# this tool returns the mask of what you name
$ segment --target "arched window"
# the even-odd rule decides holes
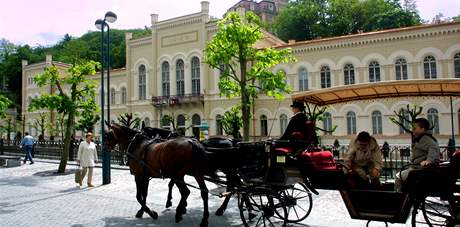
[[[356,134],[356,114],[352,111],[351,111],[346,114],[347,124],[347,134],[349,135]]]
[[[380,111],[373,111],[372,114],[372,124],[373,134],[382,134],[382,115]]]
[[[222,117],[222,116],[218,114],[217,116],[216,114],[216,134],[219,135],[223,135]]]
[[[282,135],[285,131],[287,127],[288,123],[288,119],[287,115],[283,114],[281,114],[280,117],[280,135]]]
[[[308,71],[304,68],[300,68],[298,72],[299,80],[299,91],[304,91],[308,90]]]
[[[369,81],[372,82],[379,82],[381,80],[380,77],[380,66],[378,62],[376,61],[372,61],[369,65]]]
[[[401,126],[399,128],[399,133],[402,134],[409,133],[403,128],[410,129],[411,127],[410,116],[406,109],[400,109],[399,114],[403,117],[399,117],[399,122],[403,124],[404,126],[405,127]]]
[[[327,66],[323,66],[321,69],[320,73],[321,81],[321,88],[327,88],[331,87],[331,75],[330,68]]]
[[[333,127],[332,126],[332,117],[331,113],[327,112],[323,114],[323,129],[327,131],[327,132],[324,133],[327,134],[332,134],[332,132],[331,132]]]
[[[139,77],[139,100],[145,100],[146,98],[146,68],[144,65],[140,65],[138,69]]]
[[[185,128],[186,120],[186,119],[184,115],[178,115],[177,120],[177,132],[181,135],[185,135],[186,127]]]
[[[439,121],[438,110],[434,108],[430,108],[427,112],[427,117],[430,122],[431,127],[433,127],[433,133],[435,134],[439,134]]]
[[[198,114],[194,114],[192,117],[192,121],[193,129],[192,129],[194,137],[198,139],[200,138],[200,133],[201,119],[199,115]]]
[[[170,67],[168,62],[166,61],[165,60],[162,64],[162,95],[167,97],[170,96]]]
[[[455,54],[454,59],[454,70],[455,78],[460,78],[460,53],[456,53],[458,54]]]
[[[111,99],[110,101],[111,105],[115,105],[116,103],[116,90],[113,88],[111,88],[110,91],[110,99]]]
[[[192,84],[192,95],[197,95],[201,93],[200,90],[200,62],[199,58],[195,56],[195,57],[192,58],[191,63]]]
[[[179,59],[176,63],[176,76],[177,94],[179,96],[184,96],[185,94],[184,75],[184,63],[182,59]]]
[[[396,60],[395,65],[396,80],[407,80],[408,78],[407,67],[407,63],[405,59],[401,58],[400,58]]]
[[[261,136],[267,136],[268,134],[268,121],[266,116],[265,115],[261,115],[260,120],[260,126],[261,132]]]
[[[348,64],[344,66],[344,77],[345,85],[348,85],[355,84],[355,75],[354,66],[352,64]]]
[[[126,104],[127,100],[127,91],[125,87],[122,87],[121,90],[121,102],[122,104]]]
[[[147,116],[144,120],[145,127],[150,127],[150,120]]]
[[[436,60],[433,56],[426,56],[424,59],[424,75],[425,79],[436,79],[437,77]]]

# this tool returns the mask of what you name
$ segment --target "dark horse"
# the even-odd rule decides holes
[[[136,197],[142,208],[137,212],[136,217],[142,217],[143,212],[147,213],[154,219],[158,218],[158,214],[147,207],[146,202],[149,180],[153,177],[163,177],[173,179],[176,183],[181,195],[181,199],[176,209],[176,213],[175,218],[177,223],[182,220],[182,215],[186,213],[187,199],[190,193],[190,191],[184,181],[184,176],[189,175],[194,177],[200,188],[204,207],[203,217],[200,226],[207,226],[209,214],[208,207],[208,191],[204,179],[204,174],[209,171],[207,167],[208,160],[207,160],[203,146],[197,141],[189,138],[180,138],[169,140],[165,142],[151,141],[138,132],[127,127],[116,124],[111,124],[107,136],[106,147],[111,150],[117,144],[124,147],[128,147],[129,166],[131,172],[135,177],[137,192]]]
[[[212,170],[219,170],[226,175],[226,181],[227,191],[232,191],[233,189],[241,184],[241,180],[237,173],[238,161],[240,157],[238,150],[235,146],[234,140],[224,137],[213,137],[203,142],[210,162],[209,169]],[[173,139],[179,137],[179,135],[169,130],[143,126],[142,131],[145,135],[151,138]],[[225,199],[221,206],[217,210],[215,214],[219,216],[224,214],[232,194],[226,194]],[[171,180],[168,185],[168,194],[166,204],[166,208],[172,207],[172,191],[175,181]],[[208,172],[214,175],[213,171]]]

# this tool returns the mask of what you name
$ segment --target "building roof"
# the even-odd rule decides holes
[[[446,22],[448,23],[430,24],[423,24],[415,26],[406,27],[400,28],[389,29],[377,31],[360,33],[356,34],[347,35],[331,37],[319,39],[302,41],[297,42],[289,43],[285,45],[279,47],[292,47],[301,45],[316,44],[332,41],[338,41],[347,39],[365,37],[379,35],[395,33],[404,32],[408,31],[409,32],[425,29],[441,27],[455,25],[460,25],[460,22]]]
[[[319,105],[327,105],[346,102],[384,98],[392,98],[416,96],[453,96],[460,97],[460,79],[456,78],[448,78],[450,79],[422,80],[405,80],[389,81],[374,83],[366,83],[360,84],[339,86],[335,87],[310,91],[299,92],[292,95],[291,99]]]

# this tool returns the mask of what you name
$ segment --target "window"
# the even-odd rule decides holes
[[[354,66],[352,64],[348,64],[344,66],[344,77],[345,85],[348,85],[355,84],[355,75]]]
[[[332,134],[332,115],[328,112],[327,112],[323,114],[323,129],[327,131],[327,132],[324,133],[327,134]]]
[[[111,105],[115,105],[116,103],[116,92],[114,88],[111,88],[110,91],[110,103]]]
[[[192,123],[193,127],[192,129],[194,137],[198,139],[200,138],[200,133],[201,119],[199,115],[198,114],[194,114],[192,117]]]
[[[177,91],[177,95],[179,96],[183,96],[185,95],[184,78],[184,64],[183,60],[179,59],[176,63],[176,77]]]
[[[192,93],[193,95],[197,95],[201,93],[200,90],[200,61],[198,57],[193,57],[191,61],[191,65],[192,83]]]
[[[372,124],[373,134],[382,134],[382,115],[380,111],[375,111],[371,113],[372,117]]]
[[[308,90],[308,73],[306,69],[305,68],[301,68],[298,73],[299,77],[299,91],[304,91]]]
[[[222,117],[221,115],[216,115],[216,134],[219,135],[223,135]]]
[[[454,70],[455,78],[460,78],[460,53],[457,53],[454,57]]]
[[[261,115],[260,120],[260,126],[261,132],[261,136],[267,136],[268,134],[268,121],[266,116],[265,115]]]
[[[178,115],[177,120],[177,132],[181,135],[185,135],[186,126],[185,128],[185,126],[186,120],[184,115]]]
[[[395,65],[396,80],[406,80],[408,79],[407,70],[407,63],[405,59],[401,58],[396,60]]]
[[[145,127],[150,127],[150,120],[147,116],[144,120],[144,123]]]
[[[433,133],[435,134],[439,134],[439,121],[438,110],[434,108],[430,108],[427,112],[427,117],[430,122],[431,125],[430,125],[433,129]]]
[[[369,81],[372,82],[379,82],[380,80],[380,67],[378,62],[374,61],[372,61],[369,65]]]
[[[433,56],[426,56],[424,59],[424,75],[425,79],[436,79],[437,77],[436,60]]]
[[[287,115],[283,114],[281,114],[280,117],[280,135],[282,135],[286,130],[288,123],[288,119]]]
[[[406,109],[400,109],[399,114],[403,116],[399,118],[399,122],[403,124],[406,129],[410,129],[411,127],[411,122],[409,120],[410,120],[410,116]],[[409,132],[405,131],[403,127],[401,125],[399,128],[399,133],[402,134],[408,133]],[[407,120],[404,119],[409,119]]]
[[[351,111],[346,114],[347,124],[347,134],[349,135],[356,134],[356,114],[352,111]]]
[[[138,69],[139,77],[139,100],[145,100],[146,98],[146,69],[144,65],[140,65]]]
[[[320,73],[321,81],[321,88],[327,88],[331,87],[331,81],[330,68],[327,66],[323,66],[321,69]]]
[[[125,87],[122,87],[121,90],[121,104],[126,104],[127,100],[127,91]]]
[[[162,95],[165,96],[170,96],[170,70],[169,63],[166,61],[162,63]]]

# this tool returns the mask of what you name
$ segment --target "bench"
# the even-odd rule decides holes
[[[10,156],[0,155],[0,166],[3,167],[14,167],[21,166],[21,158],[16,156]]]

